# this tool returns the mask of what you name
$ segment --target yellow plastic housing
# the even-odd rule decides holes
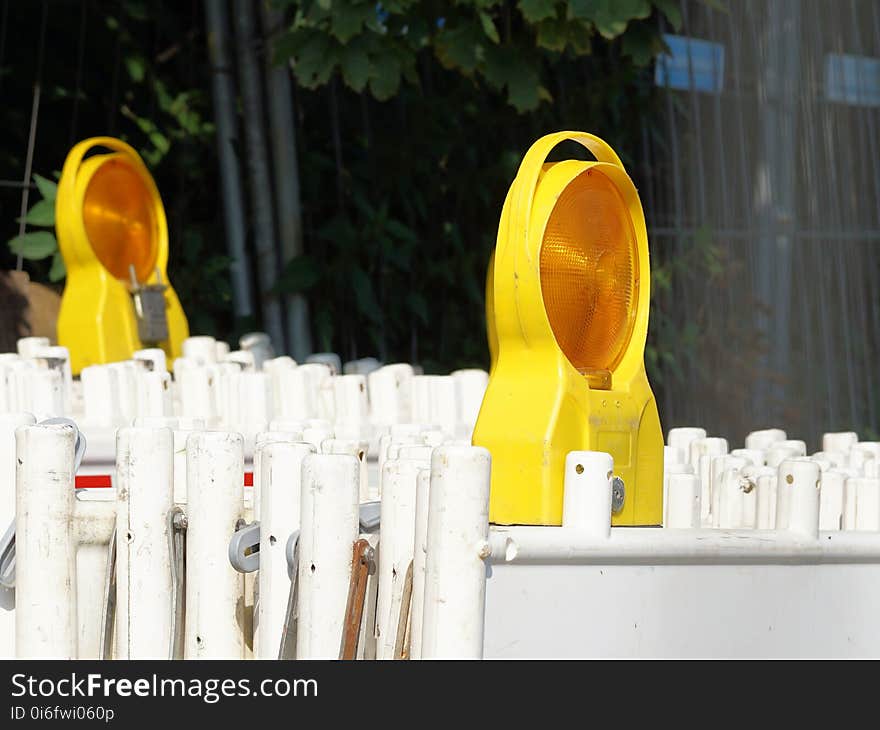
[[[615,474],[625,480],[624,508],[611,520],[617,525],[657,525],[662,519],[663,438],[656,405],[646,374],[643,357],[648,325],[650,273],[646,227],[637,191],[614,151],[603,140],[584,132],[561,132],[543,137],[528,150],[504,203],[487,288],[487,318],[494,359],[489,384],[475,428],[473,442],[490,450],[493,462],[489,520],[497,524],[560,525],[562,521],[564,465],[566,454],[574,449],[603,451],[612,454]],[[550,151],[564,140],[574,140],[588,149],[597,161],[545,162]]]
[[[72,148],[64,164],[56,198],[56,232],[67,275],[57,326],[59,344],[69,348],[73,373],[78,373],[86,366],[130,358],[135,351],[147,346],[139,340],[136,316],[131,296],[130,265],[134,267],[139,284],[163,283],[169,339],[159,344],[171,363],[180,354],[183,340],[189,336],[187,320],[167,276],[168,236],[164,207],[152,177],[135,150],[122,141],[107,136],[84,140]],[[85,156],[95,147],[106,148],[110,152]]]

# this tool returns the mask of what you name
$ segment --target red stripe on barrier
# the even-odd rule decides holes
[[[75,486],[77,489],[84,488],[112,488],[112,480],[110,475],[77,475],[75,478]]]
[[[75,478],[75,486],[77,489],[84,488],[109,488],[113,487],[111,475],[77,475]],[[244,472],[244,487],[253,487],[253,472]]]

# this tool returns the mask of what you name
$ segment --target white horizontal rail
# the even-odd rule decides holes
[[[489,538],[491,562],[509,564],[555,564],[598,565],[628,564],[647,565],[681,564],[791,564],[880,563],[880,533],[856,532],[820,532],[817,539],[808,539],[799,534],[780,531],[746,530],[686,530],[647,528],[613,528],[609,538],[596,538],[582,530],[561,527],[492,527]]]

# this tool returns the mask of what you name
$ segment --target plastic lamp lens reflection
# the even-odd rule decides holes
[[[628,213],[620,194],[608,178],[598,171],[588,170],[573,180],[561,194],[546,225],[540,255],[541,290],[550,325],[560,348],[575,368],[585,374],[610,372],[620,360],[632,334],[638,295],[638,263],[636,241]]]

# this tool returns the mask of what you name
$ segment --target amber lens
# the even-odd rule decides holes
[[[83,220],[88,239],[99,261],[117,279],[130,280],[129,266],[134,265],[138,280],[142,282],[149,277],[155,264],[156,254],[156,225],[151,194],[139,172],[124,161],[117,158],[112,158],[100,165],[88,183],[83,204]]]
[[[579,371],[612,370],[621,358],[632,332],[638,293],[638,264],[636,239],[627,208],[622,197],[610,179],[597,170],[590,169],[576,177],[560,195],[549,218],[544,234],[540,258],[540,269],[543,300],[554,335],[564,354]]]

